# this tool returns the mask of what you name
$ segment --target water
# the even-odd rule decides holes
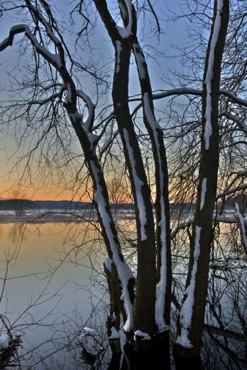
[[[93,311],[102,308],[99,302],[103,304],[106,295],[103,286],[105,282],[102,274],[103,254],[100,250],[99,243],[95,243],[98,237],[92,227],[85,223],[78,225],[73,224],[53,223],[32,224],[24,225],[16,223],[0,224],[0,238],[1,248],[0,252],[1,278],[0,292],[1,296],[2,332],[5,332],[5,325],[11,329],[12,335],[22,334],[23,348],[20,352],[24,355],[32,348],[37,348],[32,351],[29,363],[55,350],[77,336],[76,332],[85,326],[91,325],[90,317]]]
[[[93,225],[94,217],[90,217],[90,222],[79,222],[73,217],[69,224],[67,215],[65,220],[62,214],[41,216],[36,224],[21,224],[13,213],[4,219],[0,219],[0,253],[1,283],[0,288],[1,332],[5,334],[7,326],[13,335],[21,334],[23,348],[19,350],[22,369],[26,370],[31,365],[37,363],[35,370],[52,369],[106,369],[109,357],[104,321],[106,320],[108,299],[106,281],[103,272],[103,261],[105,257],[104,245]],[[234,225],[222,224],[214,229],[217,242],[212,249],[208,302],[205,318],[208,325],[227,329],[231,337],[224,337],[221,330],[214,335],[220,343],[227,346],[235,356],[236,360],[223,351],[205,330],[203,354],[208,362],[204,369],[211,369],[213,363],[219,363],[219,368],[243,369],[237,358],[245,355],[245,344],[237,338],[242,331],[242,320],[246,315],[246,286],[245,282],[246,267],[238,233]],[[188,235],[186,231],[181,231],[172,245],[174,280],[173,290],[180,304],[185,285],[188,257]],[[82,348],[78,340],[80,329],[86,326],[96,330],[96,340],[88,338],[83,344],[94,347],[96,353],[104,347],[101,355],[93,365],[88,364],[81,357]],[[127,241],[132,238],[135,228],[132,214],[127,213],[118,218],[118,225],[124,232],[123,238],[126,242],[125,256],[130,258],[134,271],[136,262],[136,249],[130,246]],[[179,312],[174,305],[172,315],[174,323]],[[171,328],[172,338],[176,336],[176,326]],[[26,214],[29,220],[32,215]]]

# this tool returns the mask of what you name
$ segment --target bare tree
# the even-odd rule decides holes
[[[188,275],[183,304],[181,310],[177,343],[178,347],[177,352],[182,347],[183,351],[195,352],[193,357],[197,355],[202,335],[203,322],[207,289],[209,258],[210,260],[210,248],[212,237],[212,223],[214,206],[216,195],[219,159],[219,129],[218,120],[219,92],[221,65],[228,23],[228,12],[229,6],[228,1],[222,2],[215,1],[214,18],[207,52],[203,82],[202,105],[202,141],[197,202],[194,216],[192,242]]]
[[[104,266],[110,293],[110,310],[107,323],[109,336],[113,351],[120,352],[120,341],[119,332],[122,321],[127,343],[137,351],[162,349],[161,362],[170,361],[169,351],[170,319],[172,302],[179,309],[175,356],[178,365],[185,360],[196,361],[199,357],[203,334],[210,265],[210,255],[217,223],[222,215],[215,212],[215,203],[246,188],[246,172],[224,171],[224,163],[228,164],[227,155],[235,149],[236,158],[242,158],[236,152],[247,143],[242,138],[246,131],[245,119],[247,102],[237,95],[244,84],[243,62],[239,63],[237,80],[230,66],[231,48],[238,34],[242,39],[244,17],[240,17],[233,3],[231,11],[236,17],[230,21],[229,38],[227,33],[229,10],[229,0],[214,0],[214,10],[208,4],[203,4],[193,1],[188,19],[199,18],[211,35],[199,35],[205,50],[195,67],[201,77],[192,85],[194,75],[190,74],[190,88],[186,88],[186,80],[182,81],[181,87],[153,94],[147,62],[139,40],[138,17],[150,12],[160,33],[159,19],[150,1],[135,4],[129,0],[120,0],[113,9],[106,0],[94,0],[94,6],[78,0],[71,12],[71,24],[80,23],[74,50],[91,47],[90,38],[94,38],[92,16],[99,15],[114,48],[114,65],[110,82],[105,80],[95,68],[85,61],[76,59],[55,15],[56,10],[52,2],[24,0],[14,5],[7,1],[2,2],[1,11],[3,15],[13,12],[21,14],[26,22],[12,26],[7,37],[0,45],[1,52],[13,45],[16,38],[21,36],[21,51],[30,52],[33,59],[28,71],[29,80],[19,89],[26,87],[29,94],[23,96],[23,101],[18,97],[16,104],[4,105],[3,112],[8,123],[20,117],[26,118],[28,132],[37,131],[37,139],[29,151],[27,170],[32,167],[30,158],[38,147],[49,165],[49,155],[54,152],[54,147],[43,143],[53,131],[56,144],[55,157],[63,149],[65,154],[63,163],[58,160],[58,168],[63,168],[64,162],[76,159],[76,178],[83,179],[82,168],[86,164],[90,179],[86,184],[95,206],[108,257]],[[136,275],[125,260],[120,235],[110,205],[112,187],[107,180],[107,163],[113,163],[115,147],[123,151],[126,188],[131,190],[135,210],[137,257]],[[172,266],[171,249],[179,233],[185,235],[190,248],[188,270],[180,286],[173,285],[181,297],[171,295],[172,279]],[[107,106],[97,116],[97,107],[84,89],[89,75],[93,79],[97,88],[103,83],[111,90],[113,111]],[[180,215],[188,211],[192,217],[180,220],[171,232],[171,216],[173,211],[169,201],[174,200],[181,204]],[[129,96],[130,84],[130,67],[133,60],[136,67],[140,94],[136,99]],[[246,241],[246,218],[237,206],[237,216],[244,246]],[[165,111],[155,110],[155,100],[170,99]],[[80,143],[80,150],[72,152],[75,138]],[[236,145],[226,145],[234,137]],[[138,101],[131,113],[132,103]],[[161,126],[165,116],[166,126]],[[188,210],[185,203],[191,203]],[[193,56],[193,66],[197,61]],[[166,354],[162,360],[164,349]]]

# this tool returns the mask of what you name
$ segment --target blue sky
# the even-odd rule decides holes
[[[144,46],[144,50],[149,54],[147,57],[153,90],[165,89],[169,87],[165,82],[165,78],[168,68],[174,68],[177,62],[175,58],[167,57],[174,52],[170,47],[171,44],[176,45],[180,44],[185,34],[185,29],[182,20],[175,23],[171,23],[168,25],[163,24],[164,33],[160,35],[159,43],[157,38],[152,39],[152,46],[165,53],[165,56],[161,56],[157,57],[153,52],[152,48]],[[16,181],[21,174],[22,167],[20,167],[19,173],[13,172],[11,176],[2,176],[9,172],[17,159],[16,150],[16,144],[14,140],[0,132],[0,155],[1,153],[0,170],[1,182],[0,197],[8,197],[12,195],[9,189]],[[6,91],[9,83],[7,71],[12,69],[19,57],[17,45],[12,48],[9,48],[0,54],[0,64],[1,82],[0,99],[4,99],[9,96]],[[13,25],[18,24],[18,19],[7,17],[9,18],[2,17],[0,25],[0,30],[1,40],[7,36],[9,28]],[[58,196],[60,198],[70,198],[72,193],[68,192],[61,195],[60,191],[56,193],[56,189],[52,189],[51,194],[40,191],[29,195],[37,199],[46,197],[48,199]],[[178,2],[158,0],[154,3],[154,8],[161,17],[165,18],[165,2],[170,9],[176,7]],[[134,64],[131,66],[130,83],[130,88],[131,94],[137,94],[139,91],[139,85]],[[104,35],[100,34],[100,41],[102,45],[106,40],[106,46],[109,42],[109,50],[113,51],[106,34]],[[102,49],[97,52],[105,52],[105,60],[110,59],[106,49]],[[30,189],[27,187],[27,193],[30,193]],[[20,38],[19,36],[16,40],[16,44]],[[102,24],[98,27],[102,30]],[[22,150],[19,154],[23,154]],[[99,37],[97,34],[97,41]]]

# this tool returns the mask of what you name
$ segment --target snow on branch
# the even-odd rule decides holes
[[[30,29],[27,25],[23,24],[22,24],[11,27],[8,37],[3,40],[0,44],[0,52],[4,50],[8,47],[13,45],[13,43],[15,35],[23,33],[28,37],[32,44],[35,48],[38,54],[42,55],[42,56],[56,68],[60,68],[61,66],[61,55],[60,55],[56,53],[52,53],[48,50],[42,45],[41,45],[32,33]]]
[[[234,174],[240,177],[241,176],[247,176],[247,170],[239,170],[237,171],[233,171],[232,174]]]
[[[235,203],[236,212],[238,219],[239,226],[241,231],[241,237],[243,246],[246,254],[247,254],[247,218],[241,213],[240,208],[238,204],[239,203]]]
[[[194,219],[194,217],[190,218],[188,218],[183,222],[179,223],[177,227],[174,228],[171,232],[171,239],[174,239],[178,232],[183,229],[187,228],[193,223]]]
[[[196,281],[196,277],[198,266],[198,261],[200,254],[201,227],[196,226],[195,231],[195,242],[194,257],[193,266],[191,274],[190,282],[184,294],[185,298],[181,308],[180,315],[181,328],[181,332],[177,339],[177,343],[184,347],[191,348],[192,344],[188,336],[190,328],[192,323],[192,317],[194,306],[194,298]]]
[[[245,120],[240,118],[236,115],[234,115],[226,111],[225,111],[220,114],[221,117],[224,117],[234,122],[240,130],[244,132],[247,137],[247,123],[246,125]]]
[[[136,168],[137,166],[136,161],[135,154],[130,143],[130,139],[129,134],[126,128],[124,128],[123,132],[131,164],[131,166],[133,173],[134,184],[135,188],[135,192],[137,200],[137,205],[139,212],[140,227],[141,235],[141,240],[146,240],[147,238],[146,231],[147,221],[148,223],[147,216],[144,201],[141,188],[142,188],[143,184],[142,180],[139,177]]]
[[[95,105],[92,101],[90,97],[85,93],[81,90],[77,90],[76,92],[77,96],[81,98],[85,103],[88,110],[88,117],[84,124],[84,126],[87,132],[91,132],[92,127],[94,119]]]
[[[8,37],[3,40],[0,44],[0,52],[4,50],[8,47],[13,45],[14,37],[14,36],[18,34],[25,33],[28,27],[24,24],[19,24],[21,25],[18,25],[11,27]]]
[[[217,7],[216,15],[213,27],[212,37],[211,38],[209,50],[208,62],[205,79],[204,84],[205,82],[206,88],[206,97],[205,120],[205,130],[204,135],[205,149],[208,150],[210,145],[210,138],[212,134],[213,129],[212,128],[212,116],[211,118],[212,110],[212,82],[214,78],[215,57],[215,53],[216,45],[218,41],[221,27],[221,16],[223,5],[223,0],[218,0]]]
[[[98,209],[99,214],[101,219],[104,223],[105,231],[107,237],[111,245],[112,259],[107,259],[105,265],[111,272],[111,260],[113,261],[116,267],[121,285],[122,291],[121,299],[122,299],[127,318],[127,319],[124,325],[124,329],[127,333],[133,329],[133,307],[130,296],[129,291],[129,285],[130,281],[134,279],[132,272],[128,265],[122,258],[117,240],[115,238],[112,232],[112,220],[110,212],[108,210],[108,206],[105,198],[103,194],[103,189],[99,184],[101,183],[100,179],[100,175],[98,169],[93,161],[89,161],[91,162],[91,168],[93,172],[93,176],[95,180],[98,184],[98,188],[93,200],[97,203]]]
[[[202,90],[198,89],[189,88],[183,87],[178,87],[180,88],[176,88],[169,90],[165,90],[158,93],[154,93],[152,94],[152,98],[153,100],[157,100],[167,98],[173,96],[182,96],[180,95],[188,96],[193,95],[191,96],[196,96],[200,97],[202,94]],[[247,107],[247,100],[242,99],[233,94],[228,91],[224,90],[220,90],[219,94],[228,97],[232,102],[236,103],[245,107]],[[232,120],[238,124],[240,128],[246,132],[247,130],[246,124],[235,117],[231,115],[227,112],[224,112],[219,115],[223,115]],[[139,97],[131,98],[130,97],[129,102],[136,102],[140,101],[140,104],[136,106],[133,112],[134,115],[140,108],[142,108],[143,104],[141,101],[141,96]]]
[[[243,190],[247,189],[247,183],[243,183],[242,185],[238,185],[237,187],[229,189],[227,189],[221,193],[218,194],[216,198],[216,200],[219,200],[221,198],[225,197],[225,196],[233,194],[241,190]]]
[[[230,92],[225,90],[221,90],[220,93],[221,94],[229,98],[234,102],[241,105],[245,107],[247,107],[247,100],[243,99],[240,98],[236,96]]]
[[[127,38],[131,36],[132,35],[133,19],[134,16],[133,11],[132,1],[130,0],[120,0],[119,3],[120,12],[124,22],[126,24],[125,27],[116,26],[117,30],[118,30],[119,34],[122,38]]]

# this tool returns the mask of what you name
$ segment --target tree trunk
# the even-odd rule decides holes
[[[134,54],[140,82],[143,110],[144,123],[150,138],[151,143],[155,169],[156,191],[155,210],[157,258],[157,276],[156,299],[156,324],[159,331],[168,330],[168,326],[170,322],[171,283],[171,278],[172,274],[171,269],[170,229],[170,213],[168,189],[169,180],[168,179],[168,171],[165,146],[163,136],[163,131],[155,118],[151,84],[146,60],[136,35],[131,38],[133,55]]]
[[[217,180],[219,157],[218,105],[221,64],[228,22],[229,8],[229,4],[228,0],[216,0],[214,7],[214,19],[207,52],[204,76],[202,103],[202,139],[198,194],[193,226],[192,242],[190,256],[188,277],[178,324],[178,335],[175,350],[175,356],[178,360],[182,358],[190,358],[198,360],[202,338],[203,329],[208,277],[210,252],[210,247],[212,239],[212,223],[217,184]]]
[[[150,188],[149,188],[140,148],[129,109],[129,72],[131,49],[131,35],[136,33],[136,18],[135,11],[133,6],[128,7],[128,17],[124,19],[124,27],[119,29],[110,14],[105,0],[94,0],[95,4],[108,32],[115,50],[115,65],[112,94],[115,115],[124,150],[124,154],[129,174],[132,191],[135,205],[136,217],[137,241],[137,271],[134,310],[134,331],[129,333],[129,328],[125,326],[128,340],[138,349],[148,349],[156,332],[155,315],[156,273],[156,251],[154,222]]]
[[[119,130],[124,147],[124,153],[130,177],[131,184],[136,210],[137,242],[137,267],[136,290],[134,312],[134,329],[152,336],[155,332],[155,310],[154,312],[155,302],[156,268],[156,258],[155,243],[154,224],[150,190],[148,185],[143,162],[138,142],[129,110],[128,101],[128,83],[130,59],[130,49],[127,42],[123,40],[120,46],[116,43],[116,64],[113,85],[113,103]],[[141,339],[140,344],[146,342]],[[138,343],[138,334],[136,337]]]

